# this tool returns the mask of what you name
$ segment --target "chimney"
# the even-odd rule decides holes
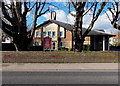
[[[54,20],[56,20],[56,13],[55,11]]]
[[[51,11],[50,19],[52,20],[52,16],[53,16]]]
[[[56,20],[56,12],[54,11],[52,11],[50,16],[51,20]]]

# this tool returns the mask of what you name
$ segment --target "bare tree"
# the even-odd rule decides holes
[[[1,6],[2,12],[2,16],[0,18],[2,22],[2,30],[6,33],[12,37],[13,37],[13,42],[16,46],[17,50],[22,51],[26,51],[28,47],[28,46],[32,40],[35,32],[35,30],[37,27],[37,21],[40,16],[44,14],[48,11],[49,11],[49,8],[45,9],[46,1],[47,0],[44,0],[44,3],[43,0],[38,2],[37,1],[35,2],[19,2],[15,1],[9,3],[11,4],[7,4],[4,2],[2,2],[2,8]],[[33,8],[34,10],[34,16],[31,30],[29,31],[27,31],[28,27],[27,29],[27,13],[31,11]],[[22,9],[22,5],[23,7],[25,9]]]
[[[106,14],[108,17],[111,23],[114,28],[120,30],[120,24],[117,23],[120,22],[120,2],[117,2],[114,0],[114,2],[109,3],[109,4],[108,8],[112,15],[112,20],[110,17],[107,13],[106,11]]]
[[[76,51],[81,52],[83,49],[83,45],[85,38],[89,32],[90,32],[93,27],[95,22],[98,18],[105,6],[106,6],[107,2],[81,2],[78,0],[70,0],[69,5],[69,11],[71,15],[75,16],[75,22],[73,31],[73,35],[74,39],[73,37],[75,44],[74,46],[75,50]],[[86,15],[91,9],[92,11],[92,20],[90,22],[89,26],[87,27],[85,32],[84,33],[82,32],[83,24],[83,19],[84,15]],[[70,10],[73,6],[76,12],[76,15],[72,14],[70,11]]]

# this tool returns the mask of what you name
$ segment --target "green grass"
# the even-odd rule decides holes
[[[75,52],[75,53],[72,51],[53,51],[49,52],[33,51],[34,52],[30,51],[28,52],[2,52],[3,60],[2,58],[3,63],[118,63],[119,61],[118,56],[118,52],[112,51],[104,51],[106,52],[99,51],[95,51],[97,52],[93,51],[92,52],[90,51],[84,51],[80,53],[81,52]]]
[[[57,50],[52,52],[63,52],[74,53],[74,51],[69,51],[61,50]]]

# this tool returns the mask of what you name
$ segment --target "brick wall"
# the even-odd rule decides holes
[[[68,48],[70,51],[72,48],[72,31],[66,30],[66,34],[65,38],[61,38],[61,41],[65,42],[64,43],[65,48]]]
[[[42,45],[42,27],[39,27],[35,32],[33,39],[32,45],[35,46],[34,43],[36,42],[40,42],[40,45]],[[39,31],[40,31],[40,37],[36,37],[36,32]]]

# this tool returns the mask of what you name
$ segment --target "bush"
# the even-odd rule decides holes
[[[90,51],[90,45],[84,45],[83,48],[83,50],[88,51]]]
[[[111,45],[110,48],[113,49],[120,49],[120,44],[113,44],[115,45]]]

